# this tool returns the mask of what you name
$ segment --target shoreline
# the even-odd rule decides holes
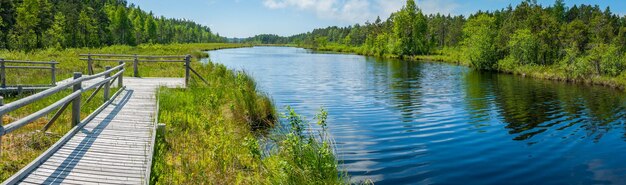
[[[593,76],[587,79],[567,78],[569,77],[563,75],[564,72],[552,66],[536,66],[527,65],[521,66],[514,70],[504,70],[506,69],[491,70],[489,71],[500,73],[546,80],[557,81],[574,84],[601,86],[612,88],[623,91],[626,90],[626,79],[619,81],[622,76],[611,77],[603,76]],[[416,62],[425,61],[440,62],[462,66],[466,66],[474,70],[476,70],[466,62],[461,61],[458,56],[454,57],[449,54],[418,55],[399,57],[401,56],[388,55],[376,56],[357,51],[358,48],[350,47],[344,47],[340,48],[329,46],[331,47],[326,47],[318,48],[302,46],[282,45],[285,46],[289,46],[320,51],[327,51],[348,54],[354,54],[364,56],[375,57],[383,59],[396,59]],[[554,71],[560,72],[562,74],[554,73]],[[459,52],[458,50],[454,50],[454,52]]]

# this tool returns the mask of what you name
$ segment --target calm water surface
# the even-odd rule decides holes
[[[379,184],[626,184],[626,94],[620,91],[602,87],[594,87],[531,79],[518,76],[479,72],[464,67],[440,63],[385,60],[353,55],[315,53],[305,49],[273,47],[256,47],[210,51],[211,61],[224,64],[235,69],[243,69],[255,77],[260,88],[271,95],[278,107],[291,106],[310,119],[322,105],[329,111],[330,132],[336,141],[339,158],[354,182],[370,179]]]

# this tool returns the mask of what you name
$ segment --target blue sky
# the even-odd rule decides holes
[[[364,22],[368,20],[375,20],[376,16],[386,19],[390,13],[399,10],[407,0],[157,0],[128,0],[129,3],[135,4],[148,11],[152,11],[157,15],[163,15],[167,17],[189,19],[204,25],[210,26],[213,31],[228,37],[247,37],[265,33],[287,36],[310,31],[315,28],[331,26],[345,26]],[[468,15],[479,10],[494,10],[504,8],[510,4],[515,5],[522,1],[492,0],[415,0],[425,13],[438,13],[457,15]],[[597,4],[604,8],[609,5],[612,11],[621,15],[626,15],[626,0],[564,0],[569,7],[575,4]],[[537,0],[541,5],[548,6],[553,4],[555,0]]]

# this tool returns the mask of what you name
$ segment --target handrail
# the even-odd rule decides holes
[[[71,94],[52,104],[38,111],[23,118],[8,124],[4,126],[4,130],[0,135],[1,136],[3,136],[34,121],[39,118],[42,117],[51,112],[55,109],[72,100],[78,96],[83,92],[81,91],[76,91]]]
[[[4,126],[0,124],[0,144],[2,136],[3,136],[26,125],[27,125],[51,112],[60,107],[66,107],[68,103],[72,102],[72,126],[76,126],[80,121],[80,102],[81,94],[102,84],[109,85],[111,80],[116,79],[120,80],[119,84],[122,85],[121,78],[116,77],[123,75],[125,63],[119,63],[121,64],[113,68],[107,67],[108,70],[91,76],[84,76],[80,73],[75,73],[74,79],[68,82],[21,99],[4,105],[0,105],[0,118],[4,115],[10,112],[52,95],[70,87],[74,87],[74,92],[68,95],[48,106],[38,111],[20,119],[12,122]],[[104,76],[105,78],[88,87],[82,88],[82,82]],[[108,101],[108,92],[105,92],[105,102]],[[120,70],[112,76],[110,74],[117,70]],[[63,111],[58,111],[56,117]],[[124,89],[121,85],[119,89]],[[109,90],[107,86],[106,90]],[[52,123],[48,123],[47,126]]]
[[[123,68],[124,64],[122,64],[110,70],[105,71],[95,75],[88,76],[84,76],[80,78],[72,80],[68,82],[51,88],[40,92],[25,98],[6,104],[0,108],[0,115],[4,115],[10,112],[20,108],[36,101],[42,99],[58,92],[76,84],[80,83],[84,81],[91,80],[105,75],[106,74],[110,73],[116,69]]]
[[[87,70],[89,75],[94,73],[93,65],[94,61],[118,61],[122,62],[126,61],[130,62],[132,59],[133,65],[133,77],[139,77],[139,72],[138,68],[139,66],[139,62],[167,62],[176,63],[180,62],[185,64],[185,86],[189,86],[188,85],[190,78],[190,69],[191,55],[179,56],[162,56],[140,55],[132,55],[110,54],[79,54],[79,56],[86,57],[88,58],[79,58],[80,60],[87,61]],[[101,57],[99,58],[92,58],[94,57]],[[173,60],[178,59],[180,60]]]
[[[59,62],[53,62],[37,61],[31,61],[15,60],[4,60],[4,62],[9,63],[14,63],[31,64],[59,64]]]
[[[36,66],[5,66],[6,69],[52,69],[52,67]]]
[[[124,64],[120,64],[122,65],[119,65],[103,72],[97,74],[86,76],[80,77],[85,79],[82,79],[85,81],[90,80],[104,76],[107,74],[109,74],[124,67]]]
[[[79,83],[83,81],[79,79],[80,80],[73,80],[67,83],[56,86],[27,97],[15,101],[4,105],[4,106],[0,107],[0,115],[4,115],[10,112],[15,110],[32,103],[36,101],[44,98],[61,91],[69,87]]]
[[[108,83],[114,79],[118,76],[122,75],[123,73],[123,71],[120,71],[118,72],[112,76],[105,78],[105,79],[91,85],[87,87],[83,88],[83,90],[90,90],[95,88],[103,84]]]
[[[1,88],[5,88],[7,87],[6,82],[6,69],[40,69],[51,70],[51,78],[50,76],[51,81],[50,85],[56,85],[56,65],[60,63],[53,61],[48,62],[38,61],[34,61],[12,60],[7,60],[0,58],[0,86]],[[8,66],[5,64],[21,64],[44,65],[49,65],[49,67],[47,66],[30,66],[22,65]]]
[[[166,56],[146,55],[130,55],[112,54],[79,54],[79,56],[88,56],[86,57],[92,56],[111,57],[122,57],[135,58],[133,57],[142,58],[183,58],[187,57],[184,55],[178,56],[174,55]]]
[[[95,61],[116,61],[114,62],[121,61],[132,61],[135,59],[112,59],[94,58],[90,59],[86,58],[80,58],[80,60],[84,60],[84,61],[88,60]],[[179,60],[141,60],[138,62],[185,62],[184,56],[183,59]]]

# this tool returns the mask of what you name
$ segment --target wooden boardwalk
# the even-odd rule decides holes
[[[66,143],[58,143],[60,148],[47,150],[38,161],[36,160],[6,182],[11,183],[11,179],[20,184],[148,184],[156,131],[156,117],[158,110],[156,96],[156,91],[159,86],[174,87],[183,87],[185,82],[184,78],[135,78],[125,77],[124,82],[126,89],[119,94],[110,105],[74,133],[70,132],[64,137],[69,137]],[[82,86],[91,85],[87,80]]]

